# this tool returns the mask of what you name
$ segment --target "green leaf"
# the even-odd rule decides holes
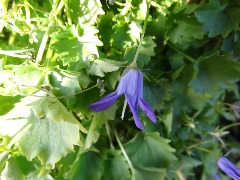
[[[46,164],[48,167],[53,168],[56,162],[57,162],[64,156],[69,152],[73,151],[73,145],[80,145],[79,130],[86,132],[84,128],[75,118],[56,98],[44,97],[40,98],[34,97],[27,97],[22,99],[22,101],[16,104],[14,109],[7,114],[1,117],[0,128],[0,132],[1,136],[10,138],[10,142],[7,147],[10,147],[15,144],[20,150],[20,152],[26,156],[29,161],[36,157],[40,160],[42,164]]]
[[[240,11],[239,7],[237,7],[235,3],[232,4],[222,3],[218,0],[210,0],[210,2],[197,10],[195,14],[199,22],[203,23],[202,27],[204,31],[209,32],[209,37],[214,37],[220,34],[224,37],[228,37],[226,36],[233,30],[237,30],[239,27],[239,22],[240,22],[239,18],[235,18],[240,16]]]
[[[145,37],[143,41],[141,46],[140,47],[139,55],[137,59],[137,63],[139,68],[142,68],[149,63],[152,56],[155,56],[155,53],[154,48],[156,47],[156,43],[152,40],[152,37],[148,36],[146,37]],[[124,60],[130,62],[132,62],[135,56],[135,55],[137,48],[136,46],[132,46],[132,47],[127,48],[123,57]]]
[[[132,9],[131,15],[134,19],[141,20],[145,20],[147,12],[147,6],[148,8],[147,3],[149,3],[145,0],[133,0],[131,1],[132,7],[131,11]]]
[[[79,69],[90,66],[89,65],[89,60],[93,60],[95,58],[99,56],[97,46],[102,45],[101,41],[98,38],[95,34],[99,31],[92,27],[86,27],[83,29],[83,35],[79,35],[75,26],[71,26],[73,27],[68,27],[61,29],[58,31],[52,34],[51,36],[54,42],[51,46],[51,50],[56,50],[58,58],[63,61],[63,65],[65,66],[67,65],[72,66],[72,63],[79,62],[78,67],[80,68]]]
[[[2,152],[0,155],[0,171],[1,173],[4,168],[9,155],[9,153],[7,152]]]
[[[133,20],[129,26],[130,30],[128,31],[129,35],[134,43],[138,43],[138,41],[139,41],[142,30],[141,29],[141,24],[139,22],[135,22]]]
[[[75,24],[86,25],[91,25],[95,23],[97,19],[98,16],[104,14],[104,12],[101,7],[102,7],[101,4],[100,0],[88,1],[90,0],[70,0],[69,3],[70,16],[71,16]]]
[[[221,52],[222,50],[224,54],[226,54],[232,52],[233,52],[233,56],[235,57],[239,57],[240,55],[240,40],[239,33],[237,32],[235,33],[231,33],[225,40],[224,38],[221,48]]]
[[[117,107],[117,105],[115,104],[108,109],[104,111],[95,113],[90,126],[89,131],[87,135],[86,141],[85,144],[85,148],[88,149],[92,146],[92,144],[96,143],[98,140],[100,135],[99,130],[102,126],[103,124],[109,120],[113,120],[115,119],[115,115]]]
[[[114,31],[113,35],[112,36],[111,43],[112,41],[112,46],[119,50],[124,50],[124,49],[132,44],[131,39],[129,33],[126,33],[130,30],[127,20],[128,22],[127,17],[119,15],[117,15],[113,17],[113,21],[117,23],[112,27]]]
[[[93,63],[90,68],[89,72],[90,74],[102,77],[106,76],[105,75],[105,73],[116,71],[118,70],[121,65],[125,64],[124,62],[120,62],[106,59],[97,59],[99,60],[94,60]]]
[[[169,39],[172,43],[176,44],[180,44],[182,45],[185,43],[189,43],[195,40],[203,39],[205,33],[201,30],[201,25],[196,19],[194,16],[191,16],[183,13],[180,13],[176,14],[172,14],[168,19],[166,23],[167,30],[166,33],[166,37],[167,41]]]
[[[121,70],[117,70],[117,71],[112,72],[108,74],[106,74],[106,81],[104,81],[104,85],[105,83],[106,85],[107,86],[111,89],[115,89],[115,87],[117,83],[120,79],[122,72]]]
[[[21,96],[1,96],[0,94],[0,116],[4,115],[5,114],[14,108],[14,104],[18,102],[19,102],[19,101],[21,98]]]
[[[20,82],[18,83],[22,85],[33,86],[37,86],[41,77],[43,73],[43,69],[39,67],[38,67],[34,64],[26,64],[28,65],[13,66],[14,80],[16,82]]]
[[[161,118],[160,119],[163,123],[165,127],[168,134],[169,135],[171,131],[172,127],[173,117],[173,109],[168,109],[168,111],[165,111],[163,115],[159,117]]]
[[[128,165],[126,161],[123,156],[119,150],[109,150],[105,153],[104,160],[104,170],[103,174],[102,179],[107,180],[126,180],[130,179],[130,173]]]
[[[21,170],[18,165],[15,159],[14,158],[10,158],[6,163],[5,167],[1,174],[1,179],[12,180],[25,180],[26,178],[26,177]]]
[[[92,180],[101,179],[101,177],[103,169],[103,159],[101,155],[101,154],[95,152],[89,151],[82,154],[81,155],[78,162],[72,169],[71,176],[73,177],[70,179],[75,180],[80,180],[78,179],[85,180]]]
[[[169,97],[169,83],[167,79],[160,79],[157,85],[159,86],[150,86],[145,84],[144,86],[143,93],[144,98],[150,105],[154,110],[159,111],[162,106],[164,102],[165,99],[166,101]],[[145,81],[148,82],[148,80]],[[147,77],[148,79],[148,76]]]
[[[100,17],[100,22],[98,23],[99,37],[102,42],[103,42],[104,46],[105,47],[109,45],[110,45],[110,41],[112,37],[111,37],[114,32],[112,28],[113,24],[113,13],[112,11],[108,11],[106,14]]]
[[[21,93],[27,93],[31,94],[31,93],[36,91],[38,89],[35,87],[42,83],[45,72],[42,67],[39,67],[34,64],[30,63],[31,64],[14,65],[10,65],[6,66],[7,70],[4,70],[0,72],[0,81],[4,86],[5,87],[0,87],[0,93],[4,95],[18,95],[20,90]]]
[[[166,176],[166,171],[165,169],[153,168],[140,167],[136,166],[134,169],[133,175],[134,173],[134,178],[137,180],[144,180],[148,179],[155,180],[165,180]]]
[[[197,91],[191,86],[189,84],[190,82],[193,78],[194,70],[193,65],[188,65],[180,68],[175,73],[178,77],[173,84],[173,94],[176,99],[174,102],[174,107],[173,111],[175,116],[177,116],[181,114],[183,110],[187,112],[188,112],[193,108],[198,110],[204,107],[209,100],[210,96],[209,94],[203,94]]]
[[[171,153],[175,151],[169,144],[170,140],[160,137],[159,133],[155,132],[153,133],[141,133],[137,134],[134,138],[124,145],[124,147],[130,159],[134,166],[148,168],[167,168],[172,162],[172,161],[176,160],[176,157]]]
[[[52,91],[54,95],[58,97],[65,96],[70,96],[62,100],[67,103],[67,105],[71,106],[72,105],[76,102],[75,95],[73,94],[81,92],[82,88],[80,86],[80,82],[79,82],[81,75],[82,74],[77,73],[73,73],[69,71],[65,71],[58,68],[54,68],[49,75],[49,82],[53,88]],[[88,77],[82,76],[82,82],[87,81],[89,81]]]
[[[219,55],[219,53],[217,53],[213,54],[213,55],[205,57],[201,57],[199,58],[194,66],[195,71],[194,76],[190,83],[193,87],[193,88],[202,93],[204,92],[208,92],[212,94],[219,90],[229,88],[234,85],[232,84],[239,80],[240,77],[239,64],[231,59],[232,55],[232,54],[223,55]]]

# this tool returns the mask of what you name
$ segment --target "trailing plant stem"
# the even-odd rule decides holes
[[[194,63],[196,62],[196,60],[183,52],[175,47],[170,43],[168,41],[167,45],[172,49],[183,56],[185,58],[191,62]]]
[[[116,138],[118,144],[122,152],[122,153],[124,156],[130,168],[132,174],[132,178],[133,176],[134,168],[125,150],[120,140],[115,128],[113,126],[113,131]],[[133,177],[132,179],[134,179]]]
[[[37,64],[41,64],[43,63],[42,58],[44,53],[45,47],[46,47],[50,32],[51,29],[55,22],[55,18],[59,12],[60,12],[64,5],[64,2],[62,1],[61,0],[57,8],[58,9],[53,8],[53,9],[50,14],[49,23],[48,22],[47,26],[48,24],[47,29],[45,32],[43,36],[42,41],[40,45],[38,53],[36,57],[36,62]],[[54,7],[56,6],[52,6]]]
[[[137,49],[134,59],[130,66],[135,67],[137,67],[137,60],[140,50],[141,45],[144,37],[147,24],[149,13],[149,4],[148,0],[146,0],[147,6],[146,18],[145,18],[142,30],[141,38],[140,39]]]

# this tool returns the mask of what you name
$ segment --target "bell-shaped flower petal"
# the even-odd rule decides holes
[[[89,108],[94,111],[101,111],[105,110],[111,106],[116,100],[117,98],[123,94],[124,94],[127,101],[133,114],[134,120],[137,127],[141,129],[145,129],[144,128],[139,118],[138,113],[138,105],[153,122],[156,123],[156,117],[153,110],[148,104],[147,102],[143,100],[143,76],[141,72],[137,69],[129,69],[121,78],[118,86],[115,92],[112,93],[103,98],[99,101],[90,105]]]
[[[156,123],[156,117],[152,109],[147,103],[144,99],[140,98],[139,97],[138,103],[140,107],[145,113],[149,118],[151,120],[155,123]]]
[[[235,180],[240,180],[240,169],[236,166],[230,161],[225,157],[221,157],[219,158],[217,163],[219,168],[229,176]]]
[[[113,105],[116,100],[120,95],[117,94],[117,92],[114,92],[110,94],[103,98],[99,101],[90,105],[89,108],[90,109],[97,112],[99,111],[103,111],[107,109],[111,106]]]

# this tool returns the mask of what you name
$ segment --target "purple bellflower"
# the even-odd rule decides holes
[[[234,179],[235,180],[240,180],[240,169],[236,166],[230,161],[225,157],[220,157],[218,160],[217,165],[218,163],[218,167],[230,177]]]
[[[120,81],[116,90],[116,91],[106,96],[97,102],[90,105],[89,108],[90,109],[97,112],[105,110],[112,106],[118,97],[124,94],[132,112],[136,126],[141,129],[145,129],[144,128],[139,118],[138,113],[138,105],[153,122],[156,123],[156,117],[153,111],[153,110],[143,98],[143,77],[142,73],[138,69],[132,68],[131,68],[121,77]],[[124,114],[124,109],[123,112]]]

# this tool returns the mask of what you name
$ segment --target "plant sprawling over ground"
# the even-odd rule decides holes
[[[227,153],[229,159],[237,165],[240,155],[239,129],[240,107],[239,81],[240,75],[240,57],[240,4],[238,0],[87,0],[0,0],[0,170],[2,179],[70,179],[93,180],[103,179],[116,180],[125,180],[134,179],[138,180],[185,179],[212,179],[217,172],[221,177],[226,177],[217,167],[218,158]],[[229,161],[221,159],[220,163]]]

